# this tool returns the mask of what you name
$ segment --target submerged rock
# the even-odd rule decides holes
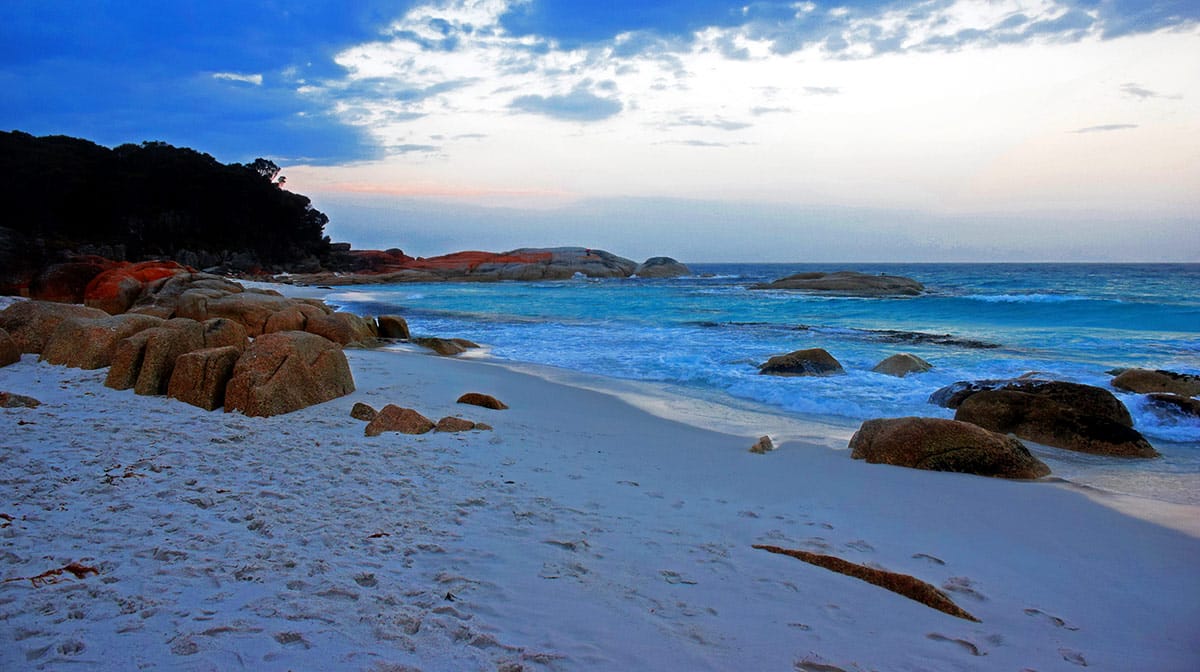
[[[1196,418],[1200,418],[1200,400],[1175,394],[1165,393],[1154,393],[1147,395],[1147,400],[1152,409],[1159,411],[1161,415],[1169,416],[1180,416]]]
[[[927,372],[933,368],[931,364],[918,356],[907,353],[900,353],[888,357],[875,366],[872,371],[898,377],[903,377],[910,373],[916,373]]]
[[[1133,422],[1127,408],[1109,391],[1098,387],[1062,381],[1054,381],[1035,378],[1019,378],[998,380],[961,381],[935,391],[930,397],[930,402],[946,408],[956,409],[968,398],[983,391],[1008,390],[1036,395],[1070,407],[1084,414],[1101,416],[1127,426],[1132,426]]]
[[[771,357],[768,361],[759,367],[759,373],[763,375],[790,376],[817,376],[837,374],[845,372],[842,365],[829,353],[822,348],[809,349],[794,351],[788,354]]]
[[[770,282],[752,285],[750,289],[771,289],[798,290],[859,296],[916,296],[924,292],[924,287],[920,282],[903,276],[873,275],[852,271],[840,271],[832,273],[814,272],[799,273]]]
[[[439,355],[444,356],[451,356],[463,353],[470,349],[475,349],[481,346],[468,340],[464,339],[446,339],[435,337],[419,337],[410,339],[412,343],[425,347],[432,350]]]
[[[1105,413],[1101,405],[1072,405],[1050,396],[1009,389],[999,389],[979,392],[965,399],[956,411],[955,420],[971,423],[992,431],[1007,433],[1041,444],[1079,452],[1120,457],[1158,457],[1157,453],[1144,437],[1118,414]],[[1129,413],[1121,406],[1125,419]]]
[[[851,458],[877,463],[927,470],[956,472],[1012,479],[1033,479],[1048,475],[1050,469],[1030,453],[1020,441],[966,422],[938,418],[904,417],[900,418],[866,420],[850,440]]]
[[[1112,386],[1121,390],[1143,394],[1160,392],[1174,394],[1186,397],[1200,396],[1200,376],[1163,370],[1129,369],[1123,371],[1111,381]]]

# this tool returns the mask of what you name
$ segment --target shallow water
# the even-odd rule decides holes
[[[414,333],[461,337],[488,344],[494,357],[619,378],[667,384],[676,393],[851,427],[867,418],[912,415],[952,417],[953,412],[927,403],[933,390],[959,380],[1015,377],[1034,370],[1055,378],[1107,387],[1113,367],[1146,367],[1200,373],[1200,264],[1145,265],[957,264],[860,264],[854,270],[910,276],[926,284],[926,295],[903,298],[822,297],[798,292],[750,290],[747,286],[804,270],[841,270],[841,265],[693,264],[695,276],[670,280],[574,280],[551,282],[413,284],[355,287],[329,295],[329,302],[362,314],[398,313],[406,317]],[[1134,461],[1080,456],[1051,449],[1038,451],[1060,477],[1110,490],[1184,503],[1200,503],[1200,422],[1162,418],[1147,408],[1140,395],[1118,394],[1135,417],[1135,424],[1165,456],[1157,461]],[[758,375],[757,366],[772,355],[809,347],[824,347],[843,363],[847,375],[817,378],[782,378]],[[911,352],[933,363],[935,370],[901,379],[870,372],[881,359],[899,352]]]

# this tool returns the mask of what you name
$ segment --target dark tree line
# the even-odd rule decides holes
[[[285,267],[326,256],[330,240],[322,234],[328,217],[312,207],[308,197],[285,190],[278,166],[263,158],[249,164],[222,164],[207,154],[158,142],[122,145],[110,150],[86,140],[62,136],[35,137],[21,132],[0,132],[0,196],[4,215],[0,222],[0,238],[28,246],[30,254],[50,255],[61,250],[117,249],[128,260],[190,257],[195,259],[228,261],[232,256],[268,267]]]

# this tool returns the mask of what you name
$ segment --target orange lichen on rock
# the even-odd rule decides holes
[[[790,556],[811,564],[876,585],[950,615],[975,622],[981,621],[959,607],[943,593],[935,587],[912,576],[873,568],[847,561],[837,557],[767,545],[753,545],[753,548]]]

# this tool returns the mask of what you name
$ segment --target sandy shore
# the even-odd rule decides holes
[[[365,670],[1075,670],[1195,670],[1200,657],[1200,540],[1194,536],[1122,514],[1052,483],[1021,483],[856,463],[815,425],[769,429],[787,441],[767,456],[747,453],[756,435],[729,421],[716,432],[662,417],[707,411],[681,406],[650,413],[616,396],[487,363],[400,352],[347,351],[359,390],[347,397],[281,417],[254,419],[103,388],[104,374],[43,365],[30,356],[0,371],[0,389],[39,398],[41,408],[0,410],[0,512],[12,517],[0,531],[0,669]],[[752,543],[804,549],[913,575],[941,588],[980,623],[954,618],[874,586],[786,557],[752,549]],[[357,401],[410,406],[433,418],[454,414],[493,425],[495,431],[367,438],[348,410]],[[75,561],[99,573],[38,586],[24,579]],[[498,412],[454,403],[467,390],[494,394],[512,408]]]

